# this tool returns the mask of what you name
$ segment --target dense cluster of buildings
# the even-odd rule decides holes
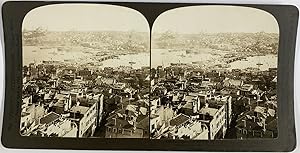
[[[31,45],[36,46],[50,46],[55,47],[62,48],[62,50],[67,50],[76,46],[81,47],[88,49],[99,50],[106,51],[104,50],[116,51],[129,52],[134,53],[144,51],[149,51],[149,35],[145,32],[146,33],[140,32],[133,32],[128,31],[128,32],[101,31],[97,32],[93,31],[89,32],[89,31],[85,32],[79,31],[64,31],[62,32],[48,31],[45,29],[37,28],[33,30],[28,30],[24,29],[22,35],[23,33],[23,44],[31,46]]]
[[[256,69],[246,69],[242,70],[238,69],[226,70],[227,69],[206,70],[184,64],[174,64],[168,67],[159,66],[151,69],[151,87],[150,126],[151,138],[156,139],[202,139],[209,140],[226,138],[231,139],[264,138],[277,138],[277,98],[276,94],[277,70],[275,67],[265,71],[260,71]]]
[[[154,35],[152,48],[177,49],[191,49],[208,48],[218,50],[227,51],[248,52],[265,53],[269,53],[276,54],[278,50],[278,45],[279,35],[276,33],[256,32],[258,33],[208,33],[202,32],[204,33],[190,34],[181,34],[175,33],[171,31],[167,31],[164,33]]]
[[[65,64],[61,62],[49,61],[44,61],[43,63],[37,64],[33,63],[23,67],[23,85],[22,106],[20,126],[20,134],[26,136],[59,137],[98,137],[117,138],[121,137],[128,138],[141,138],[149,136],[148,128],[149,120],[149,113],[148,109],[149,103],[149,88],[150,80],[149,73],[150,69],[146,67],[139,69],[132,69],[131,67],[107,68],[96,70],[92,70],[79,66]]]
[[[154,39],[154,47],[168,49],[169,53],[175,48],[181,51],[184,47],[185,54],[179,55],[183,57],[193,54],[201,54],[200,48],[212,49],[214,55],[216,50],[233,51],[232,54],[221,55],[219,60],[211,59],[207,61],[192,62],[192,64],[172,63],[168,66],[148,67],[143,67],[133,70],[132,66],[106,67],[100,69],[101,63],[106,60],[116,58],[120,55],[148,51],[147,38],[144,34],[139,33],[119,32],[49,32],[38,28],[36,31],[23,31],[23,43],[29,45],[34,44],[42,49],[45,44],[52,48],[57,48],[57,52],[62,51],[68,52],[68,47],[82,49],[92,55],[97,52],[92,58],[97,62],[82,63],[70,60],[58,61],[44,61],[38,64],[32,63],[23,67],[22,107],[21,106],[20,134],[24,136],[59,137],[93,137],[116,138],[138,138],[194,140],[266,138],[276,138],[278,133],[277,128],[277,68],[270,68],[262,72],[259,68],[233,69],[228,69],[229,64],[238,60],[245,60],[250,56],[263,56],[267,54],[273,54],[277,52],[278,34],[256,33],[247,34],[231,33],[226,33],[187,35],[178,35],[168,32]]]

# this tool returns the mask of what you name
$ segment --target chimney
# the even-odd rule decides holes
[[[208,108],[209,104],[207,103],[205,103],[205,108]]]
[[[117,125],[116,120],[116,118],[113,118],[114,122],[115,127]]]
[[[247,125],[246,120],[242,120],[244,124],[245,129]]]
[[[261,97],[258,93],[257,96],[257,100],[261,100]]]
[[[124,116],[124,120],[126,120],[127,122],[128,116],[127,118],[127,114],[122,115]]]

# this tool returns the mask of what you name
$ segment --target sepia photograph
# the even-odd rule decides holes
[[[278,134],[277,124],[277,72],[279,29],[276,19],[270,14],[262,10],[247,7],[231,6],[198,6],[182,7],[165,11],[157,17],[151,30],[151,39],[149,24],[143,15],[138,11],[125,7],[102,4],[57,4],[35,8],[24,17],[22,30],[23,69],[22,107],[20,125],[20,135],[25,136],[48,137],[101,138],[140,138],[190,140],[242,139],[277,138]]]
[[[173,9],[160,14],[155,21],[152,29],[151,52],[151,81],[150,104],[150,139],[157,139],[194,140],[241,139],[252,139],[277,138],[278,134],[277,123],[277,68],[279,33],[279,28],[276,20],[272,15],[265,11],[253,8],[236,6],[192,6]]]
[[[3,147],[14,149],[98,150],[157,151],[197,151],[220,152],[224,151],[289,152],[296,148],[295,93],[297,46],[299,11],[297,5],[284,5],[280,3],[264,3],[208,2],[135,2],[99,1],[95,2],[47,1],[9,1],[2,4],[3,40],[3,86],[3,110],[1,142]]]
[[[100,138],[149,138],[149,102],[150,80],[150,31],[148,23],[142,14],[135,10],[125,7],[102,4],[57,4],[39,7],[32,10],[25,16],[22,29],[23,69],[22,108],[20,123],[20,135],[25,136],[45,137]]]

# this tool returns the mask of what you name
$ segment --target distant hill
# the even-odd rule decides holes
[[[153,34],[153,38],[152,45],[153,48],[170,49],[187,49],[208,48],[222,50],[226,50],[230,51],[233,50],[243,52],[243,51],[252,52],[278,53],[278,49],[279,35],[274,33],[267,33],[263,32],[253,33],[212,33],[214,34],[209,33],[189,34],[179,34],[168,31],[167,32],[158,34]]]
[[[37,30],[27,31],[23,31],[23,45],[28,46],[45,46],[49,47],[54,46],[79,46],[91,48],[95,49],[114,50],[125,50],[135,52],[145,51],[149,51],[149,34],[140,32],[127,32],[113,31],[89,32],[71,31],[61,32],[49,31],[38,29]]]
[[[208,48],[219,50],[245,52],[274,53],[275,55],[278,51],[278,47],[279,35],[274,33],[267,33],[263,32],[253,33],[218,33],[180,34],[168,31],[167,32],[158,34],[157,33],[153,34],[152,48],[169,49],[187,49]],[[76,31],[69,31],[61,32],[49,31],[39,28],[29,31],[23,31],[23,45],[32,46],[45,46],[49,47],[54,46],[80,46],[100,50],[111,50],[120,51],[125,50],[131,52],[138,52],[149,51],[150,42],[148,33],[137,32],[109,31],[84,32]]]

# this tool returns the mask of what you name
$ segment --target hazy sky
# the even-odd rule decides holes
[[[186,7],[174,9],[166,12],[160,15],[156,20],[153,27],[153,32],[164,32],[168,30],[180,33],[193,33],[206,32],[210,33],[225,32],[261,32],[261,31],[273,33],[278,33],[279,30],[276,19],[270,14],[262,10],[251,8],[246,7],[226,6],[194,6],[190,7]]]
[[[56,4],[54,5],[50,5],[37,8],[29,12],[25,17],[23,23],[23,29],[34,29],[38,27],[42,27],[46,28],[50,31],[67,31],[71,30],[84,31],[130,31],[132,30],[142,32],[149,32],[149,27],[147,22],[143,15],[139,13],[139,12],[129,8],[111,5],[98,4]]]

